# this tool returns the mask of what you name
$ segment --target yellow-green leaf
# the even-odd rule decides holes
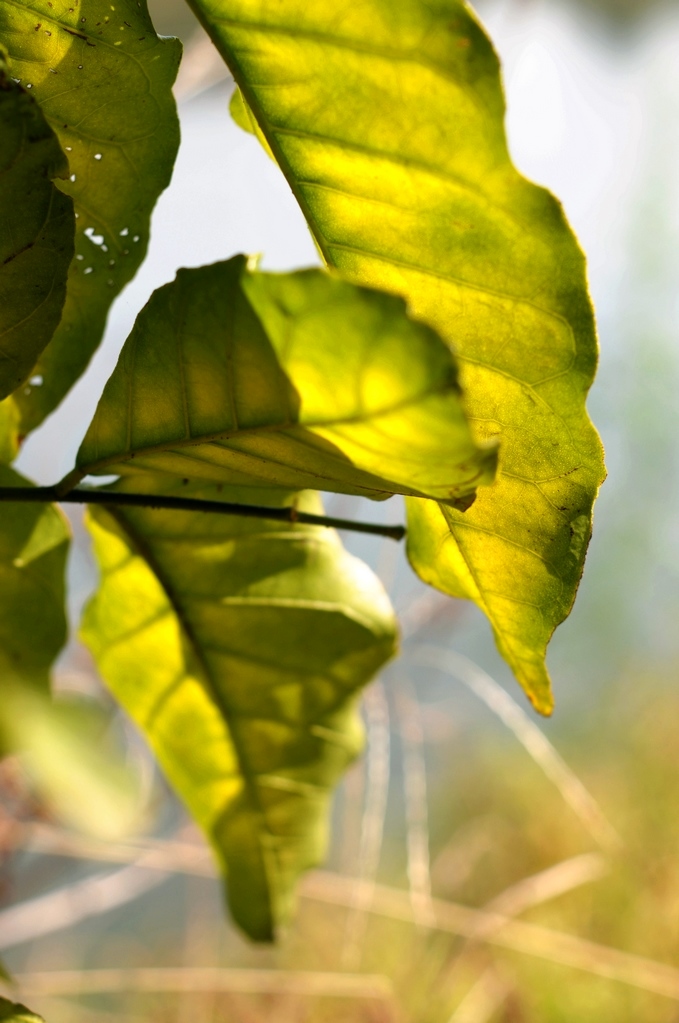
[[[0,1023],[44,1023],[43,1019],[25,1006],[19,1003],[14,1003],[4,998],[0,998]]]
[[[361,746],[361,730],[355,709],[358,690],[395,650],[395,623],[387,597],[368,567],[344,551],[334,532],[320,528],[198,513],[109,507],[91,512],[89,523],[102,575],[100,589],[86,612],[82,633],[108,686],[145,733],[172,783],[209,837],[228,876],[229,901],[236,921],[256,940],[269,940],[290,912],[293,886],[300,872],[321,860],[325,847],[330,789]],[[253,503],[249,492],[190,487],[148,474],[134,480],[129,489]],[[256,492],[257,502],[277,505],[291,500],[287,493]],[[305,494],[299,507],[318,511],[316,497]]]
[[[8,77],[4,56],[0,49],[0,231],[0,400],[24,383],[41,352],[49,342],[60,319],[65,298],[68,269],[73,255],[75,222],[72,200],[57,189],[52,179],[68,177],[68,164],[54,134],[32,96]],[[7,417],[0,404],[0,416]]]
[[[445,345],[429,327],[409,319],[399,298],[352,285],[319,270],[280,275],[251,272],[243,256],[222,264],[179,272],[175,282],[158,290],[140,316],[106,388],[76,460],[80,474],[162,471],[171,475],[238,485],[280,486],[289,489],[315,488],[382,498],[398,493],[434,496],[451,503],[469,504],[479,484],[491,481],[497,456],[494,446],[476,445],[464,416],[454,360]]]
[[[143,0],[79,0],[8,0],[0,4],[0,41],[9,53],[10,73],[33,92],[69,159],[71,178],[61,186],[74,199],[77,218],[76,255],[70,267],[66,302],[62,319],[51,343],[35,367],[36,384],[15,398],[20,408],[24,435],[53,410],[83,371],[101,338],[111,302],[138,269],[148,245],[150,215],[159,194],[168,185],[179,141],[177,114],[171,90],[182,50],[177,40],[157,37]]]
[[[480,438],[502,437],[499,479],[467,513],[411,504],[409,533],[411,562],[422,577],[447,592],[474,598],[488,614],[504,655],[537,708],[549,712],[552,697],[543,655],[549,636],[571,607],[586,551],[593,500],[604,475],[600,442],[585,412],[585,397],[595,369],[598,348],[582,253],[555,198],[518,175],[510,160],[503,127],[504,103],[496,54],[469,7],[460,0],[364,0],[190,0],[230,66],[254,118],[297,197],[324,257],[348,279],[404,295],[414,315],[439,330],[459,359],[466,408]]]
[[[1,501],[0,506],[0,686],[6,701],[12,687],[28,687],[41,692],[47,692],[50,667],[65,641],[67,629],[64,605],[64,569],[69,540],[69,531],[65,519],[55,505]],[[29,482],[7,467],[0,467],[0,486],[29,486]]]

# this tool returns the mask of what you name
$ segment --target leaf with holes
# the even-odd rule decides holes
[[[361,728],[355,711],[358,692],[395,649],[395,623],[389,600],[368,567],[344,551],[335,533],[321,528],[199,513],[99,507],[89,518],[102,575],[100,588],[86,612],[82,633],[108,686],[146,734],[171,781],[209,837],[228,876],[229,901],[236,921],[256,940],[269,940],[289,915],[294,883],[301,872],[321,859],[325,849],[329,798],[332,786],[361,746]],[[189,487],[148,474],[135,480],[133,489],[253,503],[249,491],[226,492],[216,487]],[[257,491],[257,502],[275,505],[289,502],[290,494]],[[315,495],[301,495],[300,509],[318,511]]]
[[[153,29],[144,0],[119,0],[115,5],[99,0],[14,0],[0,4],[0,41],[8,50],[10,73],[34,94],[68,157],[71,175],[63,187],[74,200],[77,219],[76,254],[70,269],[63,319],[34,371],[42,383],[16,395],[24,435],[52,411],[82,373],[101,338],[111,302],[136,272],[147,250],[150,214],[161,191],[169,182],[179,140],[178,120],[171,91],[182,49],[177,40],[159,38]]]
[[[536,707],[546,713],[553,705],[544,649],[555,627],[569,612],[582,570],[590,529],[592,504],[604,474],[600,442],[584,408],[598,353],[582,253],[555,198],[518,175],[510,160],[503,127],[504,107],[497,57],[469,7],[461,1],[354,0],[190,0],[232,70],[249,111],[293,189],[324,257],[349,280],[403,295],[414,315],[436,328],[459,358],[466,409],[480,440],[502,437],[500,469],[495,486],[483,489],[469,512],[409,501],[409,556],[423,579],[449,593],[474,599],[490,618],[500,649]]]
[[[68,269],[73,255],[75,222],[72,200],[57,189],[52,179],[68,177],[68,164],[53,133],[33,97],[7,76],[5,61],[0,50],[0,243],[0,400],[24,383],[41,352],[49,342],[60,319],[65,298]],[[0,406],[0,419],[12,418],[3,402]]]
[[[229,261],[204,268],[180,271],[175,282],[158,290],[142,312],[107,385],[77,458],[79,475],[162,471],[170,475],[237,485],[280,486],[289,489],[315,488],[382,498],[398,493],[434,496],[451,503],[469,505],[479,484],[491,482],[497,457],[494,446],[475,445],[463,413],[455,363],[448,349],[431,329],[408,318],[401,299],[346,283],[318,269],[283,275],[249,271],[244,256]]]

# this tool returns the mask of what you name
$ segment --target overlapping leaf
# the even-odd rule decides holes
[[[109,687],[146,734],[173,784],[209,837],[228,874],[229,899],[235,919],[254,939],[267,940],[288,916],[296,876],[323,856],[330,789],[360,746],[361,732],[355,709],[358,690],[394,651],[395,624],[387,597],[369,568],[344,552],[335,534],[326,529],[191,512],[109,508],[96,510],[89,519],[102,576],[101,587],[86,613],[83,634]],[[148,474],[134,479],[133,489],[220,499],[222,488],[188,486]],[[290,494],[257,491],[257,503],[289,503]],[[228,499],[253,503],[248,491],[231,491]],[[299,504],[306,510],[317,510],[317,500],[309,494]]]
[[[492,480],[496,457],[495,448],[474,443],[462,409],[455,365],[449,350],[431,329],[408,318],[401,299],[351,285],[317,270],[285,275],[249,272],[244,256],[222,264],[179,272],[176,281],[155,293],[128,339],[77,457],[80,473],[162,471],[171,475],[238,485],[280,486],[290,489],[315,488],[384,498],[396,492],[432,496],[453,503],[469,504],[479,484]]]
[[[49,668],[66,640],[66,621],[64,607],[64,573],[69,534],[65,520],[56,507],[49,505],[2,501],[0,505],[0,680],[4,703],[12,687],[29,687],[37,692],[47,692]],[[0,486],[27,486],[29,482],[9,468],[0,466]]]
[[[9,0],[0,4],[0,42],[8,49],[11,74],[33,92],[67,155],[72,175],[63,187],[74,199],[77,218],[76,255],[71,265],[64,315],[53,339],[34,369],[35,384],[15,397],[21,411],[23,434],[36,426],[55,407],[82,372],[100,341],[111,302],[135,273],[147,250],[150,214],[158,196],[169,182],[180,135],[171,89],[181,52],[178,40],[160,39],[154,32],[144,0],[119,0],[113,5],[106,0]]]
[[[4,58],[0,50],[0,236],[0,399],[5,398],[25,381],[41,352],[49,342],[60,319],[65,297],[68,268],[73,255],[75,223],[72,200],[57,189],[52,179],[68,177],[68,165],[55,136],[31,95],[7,76]],[[0,405],[0,415],[7,419],[11,415]]]
[[[349,279],[404,295],[414,313],[441,332],[460,360],[466,407],[480,438],[502,436],[500,476],[468,512],[410,504],[409,550],[413,566],[427,581],[451,593],[474,598],[490,617],[501,649],[537,708],[548,712],[552,699],[543,654],[553,629],[569,611],[582,568],[590,530],[591,507],[603,474],[601,447],[583,404],[596,366],[596,340],[582,254],[554,197],[520,177],[510,162],[503,127],[504,105],[496,54],[463,0],[401,0],[336,0],[190,0],[228,62],[254,118],[295,193],[325,258]]]

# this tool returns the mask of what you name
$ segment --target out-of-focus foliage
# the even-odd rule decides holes
[[[33,1013],[23,1005],[18,1003],[14,1003],[4,998],[0,998],[0,1023],[44,1023],[42,1018]]]
[[[5,711],[11,706],[12,687],[25,687],[47,692],[49,671],[66,638],[67,627],[64,605],[64,570],[69,541],[69,532],[63,516],[56,506],[3,501],[0,505],[0,675],[3,687]],[[27,486],[29,482],[7,467],[0,467],[0,486]]]

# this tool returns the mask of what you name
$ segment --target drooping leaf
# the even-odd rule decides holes
[[[69,530],[64,518],[56,506],[43,504],[0,501],[0,688],[5,703],[13,690],[32,689],[39,693],[47,693],[50,666],[66,640],[67,629],[64,602],[64,580],[65,562],[69,541]],[[0,487],[29,486],[29,482],[9,468],[0,466]]]
[[[101,338],[110,304],[142,263],[148,243],[150,214],[161,191],[168,185],[179,141],[177,114],[171,91],[182,49],[176,39],[160,39],[153,29],[144,0],[79,0],[14,0],[0,4],[0,42],[8,49],[10,73],[33,92],[67,155],[72,177],[62,187],[74,199],[77,218],[76,255],[70,267],[66,302],[61,324],[34,370],[36,384],[15,397],[21,411],[23,434],[34,428],[53,410],[83,371]]]
[[[44,1023],[44,1020],[25,1006],[19,1003],[14,1003],[4,998],[0,998],[0,1023]]]
[[[408,318],[401,299],[350,285],[318,270],[282,275],[249,272],[244,256],[226,262],[179,273],[175,282],[156,291],[137,322],[105,391],[76,460],[80,473],[125,473],[153,470],[176,476],[240,485],[282,486],[288,489],[317,488],[384,498],[395,492],[433,496],[469,504],[477,486],[492,479],[496,457],[495,448],[475,445],[463,414],[454,362],[447,348],[429,328]]]
[[[8,77],[4,55],[0,49],[0,237],[0,401],[25,382],[41,352],[49,342],[60,319],[65,297],[68,268],[73,256],[75,223],[72,200],[57,189],[52,179],[68,177],[68,164],[54,134],[32,96]],[[0,416],[6,416],[0,404]]]
[[[345,552],[333,532],[320,528],[198,513],[106,507],[93,511],[89,521],[102,574],[101,587],[86,612],[83,635],[107,684],[148,737],[166,773],[210,839],[228,875],[229,902],[237,922],[255,939],[268,940],[288,915],[296,877],[324,855],[330,788],[361,746],[361,731],[355,709],[359,689],[394,651],[395,623],[388,599],[368,567]],[[133,489],[219,499],[221,488],[188,486],[148,474],[135,479]],[[288,493],[257,492],[257,502],[274,505],[291,500]],[[252,504],[251,493],[235,490],[226,498]],[[299,508],[317,511],[317,498],[305,494]]]
[[[400,0],[337,0],[190,0],[230,66],[250,110],[299,201],[326,260],[351,280],[404,295],[414,314],[440,331],[460,360],[466,408],[480,438],[502,436],[499,478],[466,513],[410,503],[410,558],[421,577],[445,591],[474,598],[488,614],[503,653],[537,708],[549,712],[552,698],[544,658],[547,641],[572,604],[589,537],[592,504],[604,474],[600,442],[585,412],[585,397],[595,371],[597,348],[583,255],[555,198],[521,177],[510,162],[503,126],[504,104],[496,55],[469,7],[460,0]]]

